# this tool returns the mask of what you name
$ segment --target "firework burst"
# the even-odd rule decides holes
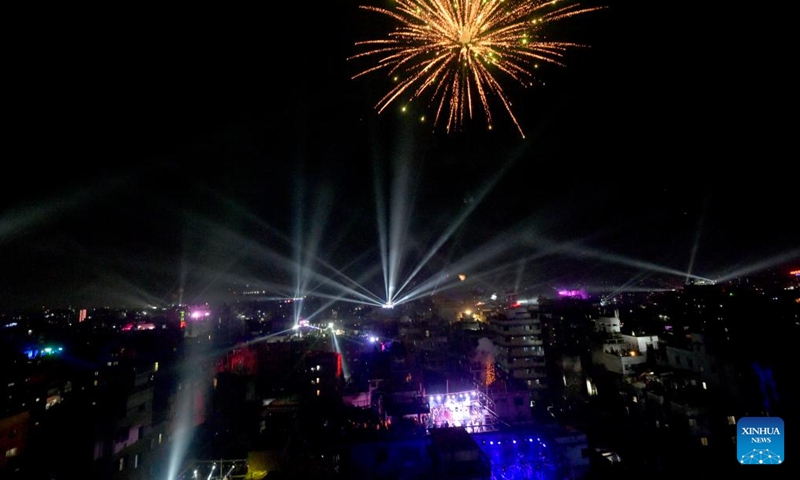
[[[562,5],[570,0],[397,0],[393,10],[371,6],[359,6],[365,10],[388,16],[397,26],[384,39],[357,41],[356,46],[365,50],[352,56],[348,60],[367,57],[378,58],[377,63],[355,75],[354,79],[379,70],[384,71],[397,82],[375,106],[379,113],[401,97],[408,101],[428,95],[435,112],[434,126],[445,121],[447,132],[461,127],[466,118],[472,118],[479,102],[486,117],[488,128],[492,128],[491,98],[499,100],[521,135],[526,137],[512,109],[512,104],[500,81],[507,77],[526,87],[533,85],[533,69],[541,62],[564,66],[562,59],[568,49],[587,45],[560,41],[545,41],[543,34],[548,25],[563,19],[603,8],[599,7],[582,8],[577,4]]]

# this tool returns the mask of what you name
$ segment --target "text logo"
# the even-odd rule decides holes
[[[751,465],[772,465],[784,463],[784,421],[777,417],[742,417],[737,423],[737,459],[740,464]]]

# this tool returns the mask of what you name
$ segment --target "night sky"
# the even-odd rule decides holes
[[[787,67],[774,49],[761,49],[751,42],[762,14],[727,12],[711,1],[685,6],[616,0],[583,2],[610,8],[553,25],[548,35],[591,46],[566,53],[566,67],[545,66],[536,73],[543,85],[528,89],[506,84],[526,136],[523,140],[496,103],[493,131],[478,117],[451,134],[416,120],[428,107],[420,101],[405,115],[392,108],[379,115],[373,108],[390,83],[380,74],[351,80],[365,63],[348,62],[356,40],[383,36],[386,25],[350,1],[283,3],[276,7],[117,7],[18,12],[5,66],[6,137],[0,207],[0,313],[35,306],[59,307],[136,306],[213,301],[229,291],[257,288],[278,296],[325,291],[324,280],[353,279],[379,295],[383,292],[377,212],[395,200],[406,209],[389,217],[400,224],[401,280],[422,264],[412,283],[467,273],[463,287],[484,292],[548,293],[560,288],[581,288],[600,293],[625,288],[674,288],[686,282],[686,272],[714,280],[775,267],[800,267],[800,233],[797,218],[797,169],[791,161],[792,132],[783,112],[792,111]],[[780,44],[776,28],[769,44]]]

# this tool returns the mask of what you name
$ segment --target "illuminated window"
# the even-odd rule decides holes
[[[697,421],[695,420],[697,419],[691,418],[687,420],[690,427],[696,427],[697,425]]]
[[[727,416],[727,424],[730,425],[735,425],[736,423],[735,417],[733,416]]]
[[[707,437],[703,437],[699,440],[701,440],[701,444],[704,446],[708,446],[708,439]]]

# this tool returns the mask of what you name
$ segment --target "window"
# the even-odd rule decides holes
[[[708,439],[707,437],[703,437],[700,439],[702,447],[703,446],[708,446]]]
[[[697,419],[691,418],[687,420],[690,427],[696,427],[697,425],[697,421],[695,420]]]
[[[735,416],[727,416],[727,424],[730,425],[735,425],[736,423]]]

